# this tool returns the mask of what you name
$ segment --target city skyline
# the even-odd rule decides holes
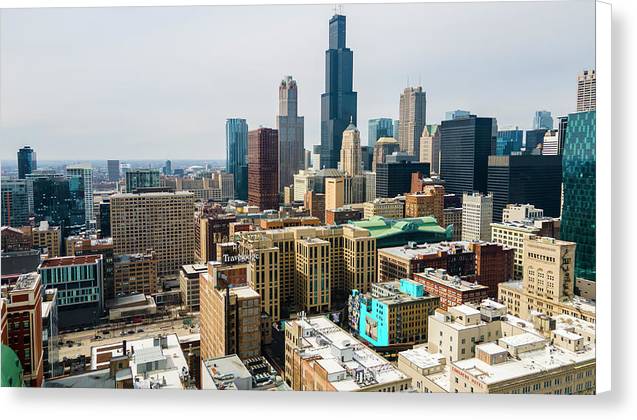
[[[324,52],[328,48],[326,20],[333,14],[329,6],[262,6],[259,14],[244,14],[240,7],[14,10],[3,11],[2,40],[3,59],[0,101],[3,111],[1,159],[15,159],[15,150],[29,143],[43,160],[56,160],[69,155],[76,159],[107,158],[188,159],[198,155],[205,159],[224,159],[225,118],[246,118],[249,129],[274,125],[277,107],[277,87],[283,76],[292,75],[299,84],[299,114],[305,116],[305,148],[320,143],[320,95],[324,90]],[[347,5],[342,13],[347,16],[347,45],[354,53],[354,91],[358,92],[358,125],[362,144],[367,144],[367,120],[382,117],[397,118],[400,92],[409,85],[420,84],[428,95],[427,123],[438,123],[449,109],[466,109],[478,115],[497,118],[499,127],[514,125],[531,128],[534,112],[545,108],[555,117],[575,111],[576,74],[594,64],[594,30],[589,27],[594,15],[593,3],[569,2],[556,3]],[[239,16],[258,25],[265,15],[273,25],[263,37],[247,39],[230,26]],[[480,16],[485,27],[472,27],[471,38],[485,47],[459,42],[468,36],[461,23]],[[241,63],[255,60],[264,55],[274,64],[255,72]],[[238,48],[246,48],[232,66],[213,65]],[[517,31],[503,40],[488,22]],[[580,17],[564,32],[557,23],[566,15]],[[394,48],[391,60],[378,60],[378,49]],[[234,41],[217,45],[214,31]],[[560,48],[547,48],[550,38],[559,35]],[[117,20],[121,30],[112,35],[110,23]],[[457,22],[454,33],[446,30],[450,18]],[[298,29],[308,36],[290,38],[289,33]],[[523,52],[523,58],[511,61],[506,56]],[[273,39],[286,39],[286,48],[281,48]],[[213,30],[205,24],[214,17],[217,24]],[[66,31],[54,31],[63,20]],[[172,62],[165,62],[165,51],[170,51]],[[49,59],[43,73],[41,57]],[[463,69],[469,62],[473,66],[470,74]],[[431,43],[431,34],[444,34]],[[162,31],[155,31],[154,23],[162,24]],[[126,37],[126,45],[117,42],[118,37]],[[222,83],[232,76],[238,83]],[[376,30],[381,21],[387,30]],[[422,53],[412,54],[415,47],[422,49]],[[542,16],[542,25],[534,24]]]

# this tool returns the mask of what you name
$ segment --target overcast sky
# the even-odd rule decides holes
[[[246,117],[250,128],[275,125],[279,81],[289,73],[298,81],[300,114],[305,116],[305,147],[320,143],[320,95],[324,90],[324,54],[328,41],[328,20],[333,13],[332,6],[279,6],[55,9],[3,10],[0,16],[0,159],[15,159],[17,149],[27,143],[36,149],[39,160],[66,159],[225,159],[225,118]],[[400,91],[409,84],[421,84],[427,93],[427,123],[440,122],[446,111],[458,108],[497,118],[499,126],[531,127],[534,110],[548,109],[556,116],[575,111],[576,73],[594,65],[594,2],[589,0],[524,3],[346,5],[343,11],[347,18],[347,44],[354,52],[354,87],[358,94],[358,120],[363,144],[367,144],[367,120],[380,117],[397,118]]]

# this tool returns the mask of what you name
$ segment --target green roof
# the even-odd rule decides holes
[[[380,216],[374,216],[369,219],[358,221],[351,221],[350,224],[366,229],[370,232],[371,236],[377,238],[382,238],[397,235],[401,235],[409,232],[416,233],[420,232],[433,234],[446,235],[450,229],[439,226],[435,218],[430,216],[417,218],[393,219],[386,219]]]
[[[6,345],[2,344],[0,357],[1,365],[1,372],[0,387],[19,387],[23,386],[23,371],[20,360],[14,351]]]

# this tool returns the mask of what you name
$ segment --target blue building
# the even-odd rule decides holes
[[[329,21],[329,48],[325,53],[325,92],[321,96],[321,149],[320,160],[321,168],[337,168],[340,157],[343,131],[351,124],[357,125],[357,93],[353,91],[353,52],[346,45],[346,17],[342,15],[334,15]]]
[[[527,130],[525,134],[525,149],[526,153],[532,153],[534,149],[536,149],[539,145],[543,145],[544,137],[548,129],[534,129],[532,130]]]
[[[538,129],[553,130],[553,119],[550,111],[541,110],[535,112],[534,116],[533,127],[534,129]]]
[[[28,224],[29,213],[27,184],[25,179],[6,179],[4,177],[0,183],[1,195],[1,222],[2,226],[22,227]]]
[[[433,314],[440,304],[440,297],[431,295],[427,295],[422,284],[410,279],[400,279],[399,281],[395,281],[372,284],[372,289],[370,293],[362,294],[357,290],[353,290],[349,298],[348,305],[350,328],[371,345],[381,347],[404,343],[418,343],[427,341],[428,323],[428,316]]]
[[[390,118],[379,118],[375,119],[370,119],[368,122],[368,146],[373,150],[374,147],[378,139],[382,137],[393,137],[394,133],[393,120]]]
[[[81,176],[68,176],[57,174],[32,174],[27,177],[27,182],[31,184],[30,191],[32,195],[33,211],[35,222],[48,221],[50,226],[61,226],[63,238],[77,234],[86,227],[84,183]]]
[[[595,280],[596,274],[596,111],[584,112],[569,114],[562,158],[563,198],[562,217],[560,231],[560,239],[576,243],[575,276]]]
[[[235,197],[241,199],[247,199],[247,167],[248,145],[248,125],[246,119],[236,118],[231,118],[226,120],[226,172],[234,174],[234,185]],[[243,190],[245,190],[245,196],[243,196]],[[246,169],[242,169],[245,165]]]
[[[25,179],[27,175],[31,173],[37,169],[37,163],[36,154],[34,150],[29,146],[24,146],[23,148],[19,149],[17,153],[18,169],[18,179]]]
[[[445,120],[452,120],[465,117],[469,117],[470,116],[470,112],[469,111],[461,110],[457,109],[459,110],[449,111],[445,113]]]
[[[496,155],[501,156],[509,155],[513,152],[520,152],[522,148],[524,132],[516,127],[515,129],[506,130],[502,130],[498,131],[496,141]]]

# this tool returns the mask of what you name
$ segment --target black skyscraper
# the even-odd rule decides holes
[[[547,131],[546,129],[534,129],[532,130],[527,130],[525,134],[525,149],[527,153],[531,153],[535,149],[536,149],[538,145],[543,144],[544,136]]]
[[[18,179],[25,179],[27,175],[31,173],[37,169],[37,163],[36,154],[34,150],[29,146],[25,146],[19,150],[17,154],[18,166]]]
[[[473,115],[466,117],[461,117],[456,119],[443,121],[440,128],[441,159],[440,164],[441,177],[445,180],[445,188],[446,192],[460,195],[464,192],[478,191],[483,193],[487,193],[488,159],[489,155],[495,154],[495,147],[497,132],[496,120],[492,118],[477,117]]]
[[[493,194],[493,222],[501,222],[503,210],[507,204],[532,204],[537,208],[544,209],[544,216],[555,217],[560,217],[560,211],[562,174],[562,163],[560,155],[512,155],[510,156],[490,156],[488,172],[488,191]]]
[[[329,47],[325,55],[325,93],[321,95],[321,148],[320,163],[322,168],[336,168],[340,159],[340,152],[343,132],[350,123],[357,124],[357,93],[353,91],[353,52],[345,46],[346,42],[346,17],[341,15],[334,15],[329,22]]]
[[[408,160],[401,160],[394,162],[377,164],[376,171],[376,196],[380,198],[393,198],[399,195],[403,195],[411,191],[411,178],[413,173],[420,172],[424,178],[430,176],[430,164],[422,162],[412,162]]]

